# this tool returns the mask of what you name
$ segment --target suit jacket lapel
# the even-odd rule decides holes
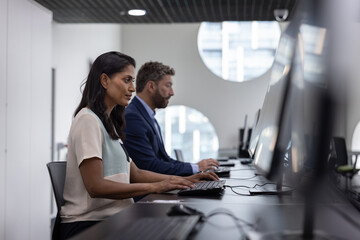
[[[151,118],[146,110],[142,104],[138,99],[134,97],[132,101],[133,105],[134,104],[141,114],[151,127],[155,134],[156,134],[156,132],[155,127]]]

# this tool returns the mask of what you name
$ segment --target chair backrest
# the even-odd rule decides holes
[[[47,163],[47,167],[49,172],[50,177],[57,206],[58,212],[60,211],[61,207],[65,202],[63,198],[63,194],[65,181],[66,169],[66,161],[60,161],[56,162],[51,162]]]
[[[348,161],[347,151],[345,139],[341,137],[333,137],[332,142],[333,146],[333,150],[335,154],[336,160],[336,165],[338,166],[345,165],[349,164]]]
[[[174,149],[175,155],[177,160],[181,162],[184,162],[183,153],[182,155],[182,150],[178,149]]]

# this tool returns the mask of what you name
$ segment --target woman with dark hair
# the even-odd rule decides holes
[[[193,183],[203,178],[218,179],[215,174],[211,172],[201,173],[187,177],[182,177],[159,174],[139,169],[135,165],[129,157],[122,143],[124,136],[122,130],[125,124],[123,115],[125,108],[128,104],[135,89],[133,84],[135,63],[134,58],[118,52],[109,52],[101,55],[94,62],[87,78],[81,101],[75,112],[68,140],[68,154],[64,194],[65,203],[61,210],[61,238],[66,239],[104,219],[120,211],[133,203],[132,197],[153,193],[159,193],[177,189],[182,189],[193,187]]]

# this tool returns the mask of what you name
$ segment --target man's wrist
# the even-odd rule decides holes
[[[195,174],[199,172],[199,165],[197,164],[191,163],[191,167],[192,167],[193,174]]]

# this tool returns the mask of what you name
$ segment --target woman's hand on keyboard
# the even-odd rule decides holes
[[[180,190],[183,189],[194,188],[193,181],[190,180],[185,177],[173,176],[169,176],[169,178],[165,180],[158,182],[154,183],[155,188],[154,191],[156,193],[160,193],[178,189]]]
[[[204,179],[210,180],[217,181],[219,180],[218,176],[213,172],[208,171],[206,172],[201,172],[187,177],[183,177],[185,178],[192,182],[198,182]]]

